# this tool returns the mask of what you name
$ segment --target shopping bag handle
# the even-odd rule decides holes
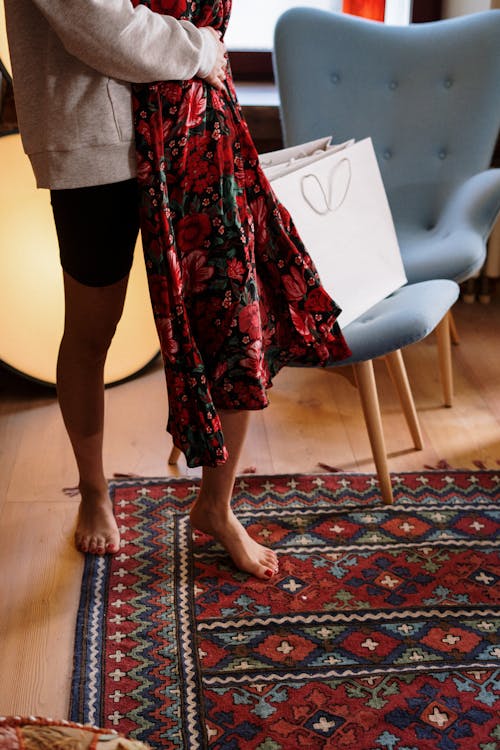
[[[328,183],[326,189],[316,174],[312,173],[304,175],[301,179],[301,192],[304,199],[313,211],[319,215],[325,215],[336,212],[344,203],[350,187],[352,173],[350,159],[344,158],[332,167],[328,176]],[[341,187],[336,197],[335,192],[337,187]]]

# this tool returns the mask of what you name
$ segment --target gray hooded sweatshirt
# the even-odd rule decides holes
[[[197,75],[203,77],[209,74],[215,63],[218,43],[210,30],[197,28],[190,23],[152,12],[145,5],[134,8],[129,0],[4,0],[17,114],[23,146],[31,161],[38,187],[55,189],[81,187],[116,182],[131,178],[136,175],[130,82],[146,83],[161,80],[185,80]]]

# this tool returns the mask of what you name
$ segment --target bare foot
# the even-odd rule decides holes
[[[260,544],[250,537],[246,530],[230,508],[225,507],[221,509],[208,502],[198,499],[191,510],[190,517],[193,528],[208,534],[216,539],[224,548],[230,556],[238,569],[251,574],[261,579],[268,579],[278,572],[278,558],[274,551]]]
[[[78,550],[84,553],[89,553],[98,555],[113,554],[120,550],[120,536],[117,524],[114,516],[111,502],[108,496],[87,494],[83,497],[79,507],[77,526],[75,533],[75,543]]]

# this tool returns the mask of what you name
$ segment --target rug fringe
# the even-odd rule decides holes
[[[255,466],[251,466],[244,468],[241,472],[241,474],[256,474],[257,472],[257,467]]]
[[[340,473],[341,471],[339,468],[335,467],[323,462],[318,462],[317,466],[326,471],[333,473]]]
[[[429,464],[424,464],[424,468],[426,469],[433,470],[454,470],[454,466],[453,468],[446,459],[441,459],[437,464],[436,466],[428,465]]]
[[[76,487],[64,487],[62,488],[62,492],[66,495],[70,497],[73,497],[79,494],[79,489],[76,485]]]
[[[127,478],[148,479],[144,475],[140,475],[136,473],[128,472],[114,472],[112,476],[114,477],[112,478]]]
[[[483,461],[479,460],[475,460],[472,462],[474,466],[475,466],[481,470],[487,470],[487,466],[486,465]]]

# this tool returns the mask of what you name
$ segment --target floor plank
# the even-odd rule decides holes
[[[67,715],[72,661],[74,630],[83,560],[73,547],[71,541],[77,507],[74,502],[51,502],[30,504],[10,502],[5,505],[0,517],[0,598],[1,606],[0,629],[0,661],[2,678],[0,682],[0,714],[33,714],[63,717]]]

